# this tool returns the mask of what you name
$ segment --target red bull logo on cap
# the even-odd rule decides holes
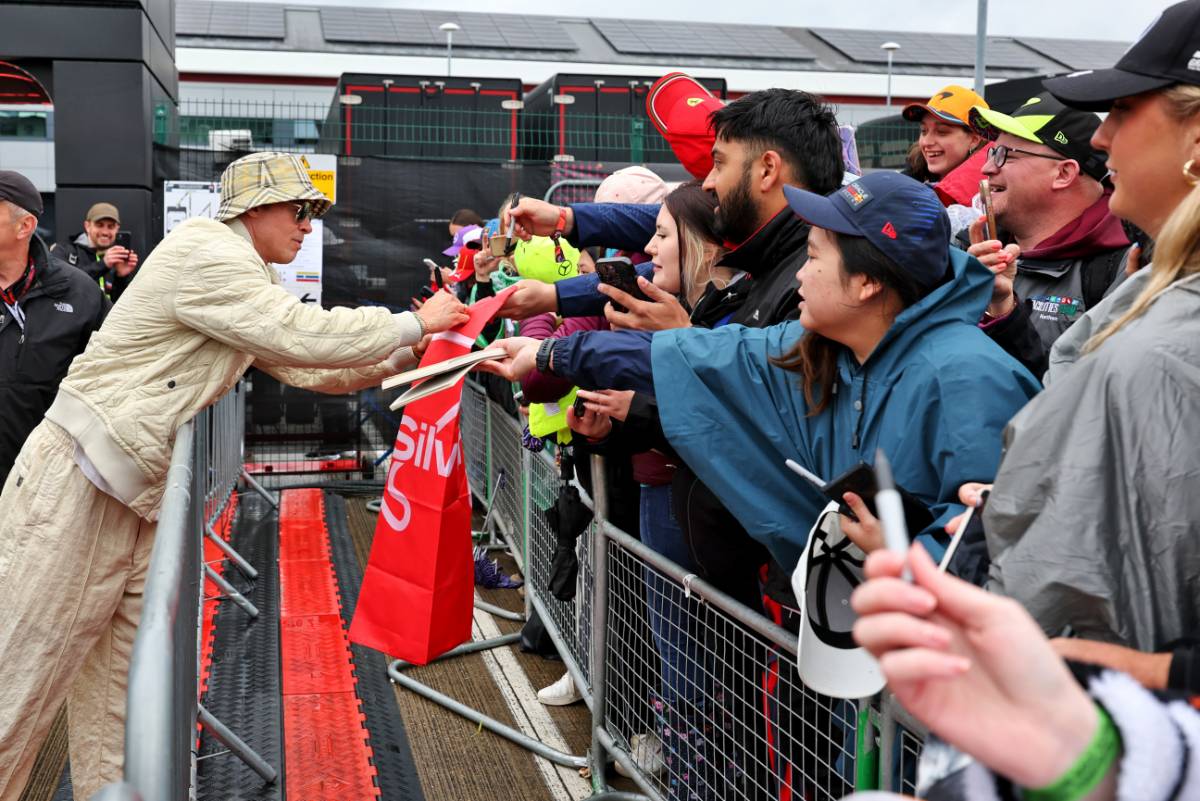
[[[840,193],[850,206],[852,210],[856,210],[869,201],[873,197],[858,181],[841,188]]]

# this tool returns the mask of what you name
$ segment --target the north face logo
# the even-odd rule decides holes
[[[64,302],[57,302],[53,305],[57,311],[67,313],[73,313],[74,311],[73,307],[70,303]]]
[[[1068,139],[1062,131],[1057,131],[1053,139],[1060,144],[1064,145],[1068,144]]]
[[[892,223],[893,222],[887,221],[881,230],[883,234],[893,240],[897,239],[897,232]]]
[[[1188,61],[1187,68],[1192,71],[1200,71],[1200,50],[1196,50]]]

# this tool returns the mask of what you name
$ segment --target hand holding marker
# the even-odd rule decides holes
[[[895,486],[890,465],[882,449],[877,449],[876,454],[875,468],[878,490],[875,496],[875,502],[883,532],[884,541],[887,549],[903,556],[907,555],[909,541],[902,499]],[[911,583],[912,577],[911,571],[906,561],[901,578]]]

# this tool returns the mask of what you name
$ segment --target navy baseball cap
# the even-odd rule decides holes
[[[933,287],[944,278],[949,266],[950,225],[945,209],[932,189],[913,179],[895,172],[879,171],[864,176],[825,196],[790,186],[784,186],[785,195],[793,212],[812,225],[842,234],[863,237],[907,271],[923,287]]]

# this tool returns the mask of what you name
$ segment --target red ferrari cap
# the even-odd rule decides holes
[[[723,103],[692,77],[678,71],[664,76],[654,83],[647,96],[646,107],[649,118],[668,143],[681,164],[697,179],[703,180],[713,168],[711,151],[715,138],[710,122],[711,113],[724,107]]]

